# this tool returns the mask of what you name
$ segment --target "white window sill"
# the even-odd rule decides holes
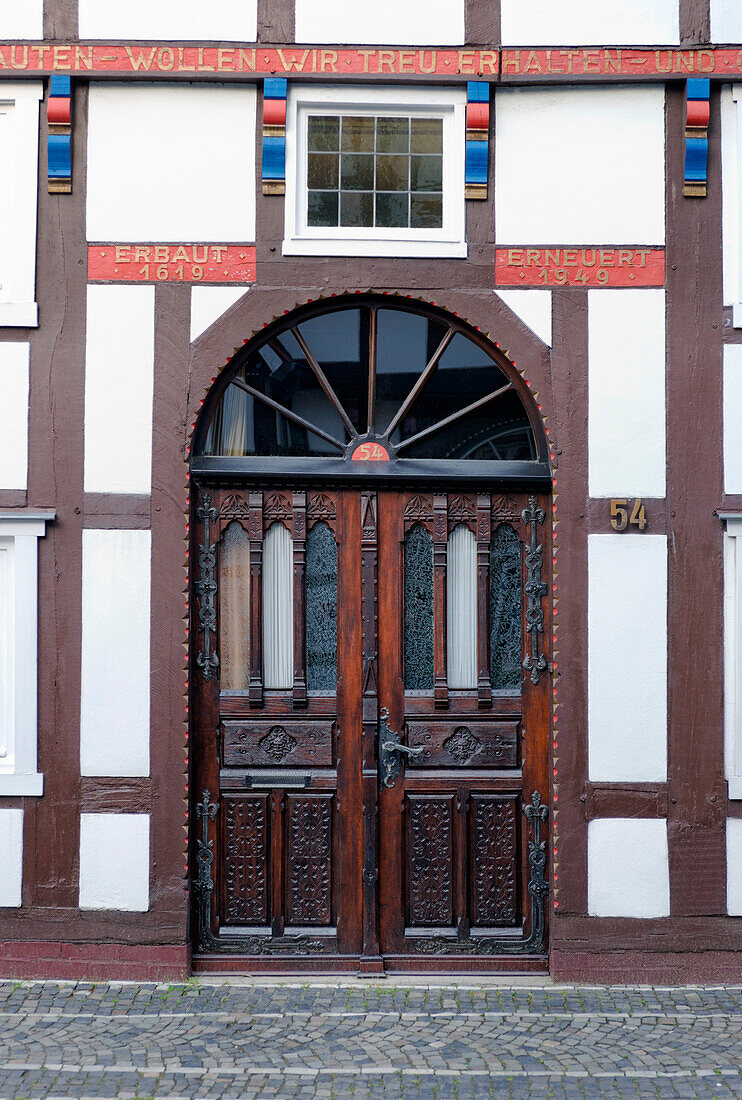
[[[0,796],[12,797],[31,796],[35,797],[43,795],[44,777],[42,773],[33,773],[31,774],[0,774]]]
[[[742,800],[742,776],[734,776],[728,778],[728,796],[729,800]]]
[[[350,257],[436,258],[467,258],[467,242],[455,241],[433,242],[429,240],[424,241],[384,240],[360,240],[356,239],[342,240],[335,238],[286,238],[283,243],[283,255],[333,256]]]
[[[38,327],[38,306],[36,302],[20,303],[0,303],[0,327],[21,327],[34,328]]]

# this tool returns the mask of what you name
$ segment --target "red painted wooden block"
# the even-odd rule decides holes
[[[47,104],[47,118],[50,123],[69,124],[71,120],[70,101],[70,97],[49,97]]]
[[[710,103],[706,100],[687,100],[687,106],[686,125],[690,127],[708,127],[710,118]]]
[[[263,120],[264,124],[275,125],[285,125],[286,119],[286,101],[277,99],[265,99],[263,106]]]
[[[467,116],[466,121],[467,129],[474,129],[487,130],[489,125],[489,104],[476,102],[467,104]]]

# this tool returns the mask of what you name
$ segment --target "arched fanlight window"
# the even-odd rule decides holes
[[[372,295],[334,299],[300,309],[270,326],[238,353],[216,384],[200,420],[194,446],[194,463],[200,472],[288,472],[301,463],[312,473],[329,472],[343,476],[373,472],[421,473],[443,462],[450,477],[483,473],[527,481],[549,479],[548,452],[540,421],[525,386],[504,355],[465,323],[437,309],[392,296]]]

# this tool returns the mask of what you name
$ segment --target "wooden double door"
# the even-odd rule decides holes
[[[214,965],[285,968],[503,968],[536,965],[546,950],[549,702],[546,498],[526,493],[326,488],[315,490],[279,488],[202,487],[198,490],[195,598],[193,888],[196,955]]]

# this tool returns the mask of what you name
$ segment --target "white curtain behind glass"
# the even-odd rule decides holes
[[[447,678],[449,688],[475,688],[477,684],[476,661],[477,627],[476,574],[476,547],[474,535],[467,527],[460,525],[453,530],[449,536],[447,550]]]
[[[248,535],[238,523],[232,523],[226,530],[220,549],[219,603],[220,617],[220,682],[223,690],[246,690],[249,685],[250,564]]]
[[[264,687],[271,689],[287,689],[293,687],[293,548],[291,536],[282,524],[274,523],[265,534],[263,558],[263,635]]]

